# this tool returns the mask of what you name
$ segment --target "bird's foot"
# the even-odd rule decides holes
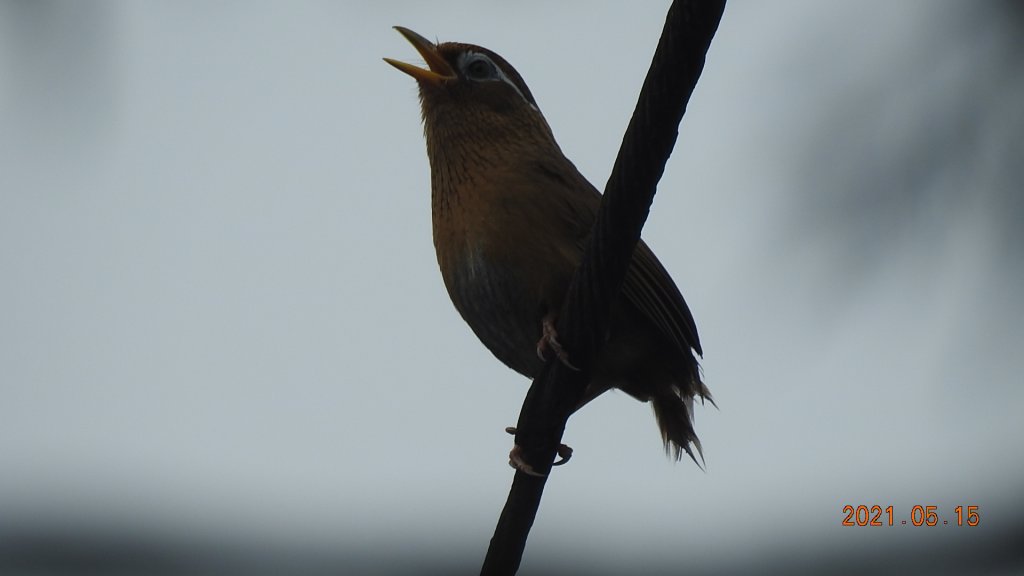
[[[517,443],[510,452],[509,457],[509,465],[515,469],[531,476],[541,477],[546,476],[535,471],[533,467],[524,460],[522,456],[522,449]],[[565,444],[559,444],[556,452],[559,459],[553,462],[552,466],[557,466],[565,464],[572,457],[573,449]],[[513,427],[508,427],[504,430],[511,435],[516,435],[517,428]]]
[[[570,362],[568,354],[557,339],[557,333],[552,317],[545,317],[542,321],[542,335],[536,346],[536,351],[539,358],[544,361],[547,361],[546,353],[548,349],[552,350],[561,362],[567,367],[575,371],[580,370]]]

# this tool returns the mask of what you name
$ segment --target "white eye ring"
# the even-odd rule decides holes
[[[479,81],[496,80],[502,79],[498,69],[492,61],[484,55],[478,54],[466,54],[468,55],[460,60],[460,67],[468,79]]]
[[[538,110],[537,106],[528,100],[520,89],[487,55],[471,51],[467,51],[459,55],[457,63],[458,69],[463,72],[467,79],[474,81],[501,81],[512,87],[531,108]],[[485,66],[478,66],[482,62]],[[477,68],[475,71],[470,68]],[[480,74],[485,71],[486,66],[486,73]]]

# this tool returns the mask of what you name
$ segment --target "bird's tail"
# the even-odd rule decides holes
[[[667,453],[671,454],[678,462],[683,453],[688,454],[702,469],[704,461],[701,444],[693,426],[693,401],[695,396],[699,397],[702,403],[706,400],[713,402],[709,391],[699,378],[695,380],[696,391],[683,390],[677,385],[666,386],[651,398],[652,405]],[[697,462],[697,454],[702,459]]]

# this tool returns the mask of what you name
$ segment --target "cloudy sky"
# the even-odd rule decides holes
[[[457,316],[443,288],[431,244],[429,182],[414,81],[381,62],[383,56],[420,61],[391,25],[405,25],[431,38],[479,43],[503,55],[524,76],[566,154],[602,189],[657,41],[668,4],[546,3],[165,2],[0,1],[0,568],[72,573],[81,566],[130,566],[138,573],[231,571],[388,573],[477,570],[511,480],[505,426],[514,424],[529,382],[495,361]],[[818,572],[915,566],[941,572],[970,562],[992,573],[1014,573],[1024,562],[1006,543],[1024,534],[1023,293],[1024,74],[1024,12],[1011,1],[733,2],[728,5],[643,235],[678,283],[693,310],[705,349],[704,374],[718,404],[696,412],[708,470],[665,459],[650,409],[622,394],[607,394],[570,419],[565,439],[577,454],[551,478],[526,554],[522,573]],[[844,505],[893,505],[897,527],[842,527]],[[934,505],[948,526],[900,526],[916,505]],[[979,527],[955,527],[955,506],[979,506]]]

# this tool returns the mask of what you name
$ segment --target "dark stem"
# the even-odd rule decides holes
[[[725,0],[675,0],[669,10],[662,35],[603,196],[594,229],[580,265],[570,285],[558,323],[559,339],[579,371],[570,370],[555,358],[549,361],[526,395],[519,419],[516,442],[522,449],[524,458],[538,473],[549,473],[569,415],[582,398],[594,358],[600,353],[607,327],[611,304],[617,298],[664,168],[677,137],[679,123],[704,65],[705,56],[725,8]],[[547,477],[537,478],[517,471],[481,570],[481,575],[516,574],[531,526],[535,519]]]

